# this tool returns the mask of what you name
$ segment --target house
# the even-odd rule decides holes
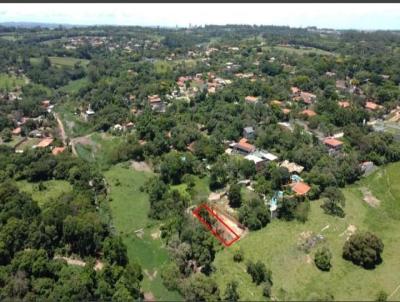
[[[284,160],[279,166],[282,167],[284,167],[288,169],[289,173],[295,173],[300,174],[304,169],[304,167],[295,163],[291,162],[287,161],[289,160]]]
[[[348,101],[342,100],[344,101],[339,101],[338,103],[339,107],[343,108],[347,108],[350,107],[350,103]]]
[[[298,98],[304,102],[304,103],[309,105],[315,102],[316,98],[316,95],[308,92],[303,92],[303,90],[300,94],[300,95],[297,99],[296,97],[296,101]]]
[[[249,104],[255,104],[259,101],[259,97],[251,96],[246,96],[245,98],[245,102]]]
[[[254,139],[255,136],[255,132],[253,127],[245,127],[243,130],[243,137],[247,139]]]
[[[277,123],[282,129],[286,130],[290,130],[289,131],[293,132],[294,130],[292,126],[289,122],[279,122]]]
[[[297,195],[298,195],[302,196],[307,194],[310,191],[311,187],[305,183],[300,181],[301,182],[295,182],[290,184],[290,187],[293,192]]]
[[[253,145],[248,143],[248,141],[246,138],[242,138],[239,142],[232,145],[232,149],[241,154],[247,155],[255,151],[256,149],[257,148]]]
[[[250,161],[253,161],[255,165],[257,171],[261,170],[265,165],[267,161],[267,160],[258,156],[254,154],[249,154],[245,156],[245,160],[246,159]]]
[[[193,153],[195,152],[195,141],[191,142],[187,147],[187,151],[188,150]]]
[[[291,111],[291,110],[287,108],[283,108],[282,110],[283,114],[288,115]]]
[[[334,72],[330,72],[328,71],[324,74],[329,77],[333,77],[337,74]]]
[[[160,97],[157,95],[150,95],[152,96],[148,96],[148,101],[152,109],[152,110],[160,112],[165,112],[165,105],[162,101]]]
[[[86,121],[87,121],[93,117],[95,113],[91,108],[91,105],[89,104],[88,108],[85,112],[84,117]]]
[[[370,101],[367,101],[365,105],[365,108],[368,110],[374,111],[382,108],[382,106]]]
[[[20,135],[21,133],[21,127],[18,127],[12,130],[12,135]]]
[[[338,150],[342,148],[343,142],[340,141],[333,137],[328,137],[323,140],[324,145],[328,147],[331,150]]]
[[[39,138],[43,137],[43,135],[42,131],[41,131],[37,129],[30,131],[28,135],[30,137],[34,137]]]
[[[66,148],[64,147],[56,147],[52,149],[52,154],[56,156],[57,155],[64,152]]]
[[[308,109],[304,110],[301,112],[301,114],[306,116],[308,117],[312,117],[317,115],[315,111]]]
[[[49,146],[53,143],[54,139],[52,138],[45,138],[39,142],[35,147],[38,148],[45,148]]]
[[[264,150],[257,150],[252,153],[252,154],[266,160],[267,161],[274,161],[278,159],[279,158],[275,155]]]

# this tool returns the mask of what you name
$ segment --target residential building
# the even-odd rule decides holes
[[[254,139],[255,135],[255,131],[253,127],[245,127],[243,130],[243,137],[247,139]]]

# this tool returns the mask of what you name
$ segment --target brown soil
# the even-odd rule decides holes
[[[144,295],[144,301],[148,301],[148,302],[152,301],[156,301],[155,297],[154,296],[151,292],[145,292]]]
[[[374,196],[373,195],[369,189],[365,187],[363,187],[359,190],[363,193],[363,201],[364,201],[371,206],[375,208],[379,207],[381,201]]]
[[[152,172],[152,170],[149,165],[145,162],[144,161],[140,162],[135,161],[131,161],[131,168],[132,168],[137,171],[146,172]]]

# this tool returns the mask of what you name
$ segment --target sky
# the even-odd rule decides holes
[[[299,27],[316,26],[320,28],[350,29],[371,30],[385,29],[400,30],[400,4],[396,3],[347,4],[343,3],[308,4],[274,3],[239,3],[233,4],[213,3],[172,3],[168,4],[152,3],[82,3],[78,4],[70,3],[2,3],[0,7],[0,22],[33,22],[56,23],[80,25],[129,25],[181,27],[186,27],[190,25],[219,24],[217,25],[230,24],[285,25],[293,27]]]

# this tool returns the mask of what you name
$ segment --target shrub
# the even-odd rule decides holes
[[[343,258],[363,267],[367,269],[372,269],[378,264],[382,262],[381,255],[383,251],[384,246],[381,240],[375,235],[369,232],[361,232],[352,235],[349,239],[344,245],[343,250]]]
[[[316,265],[320,270],[325,271],[329,271],[331,267],[331,263],[330,263],[332,256],[332,255],[329,249],[325,247],[323,247],[316,252],[314,259],[314,261]]]

